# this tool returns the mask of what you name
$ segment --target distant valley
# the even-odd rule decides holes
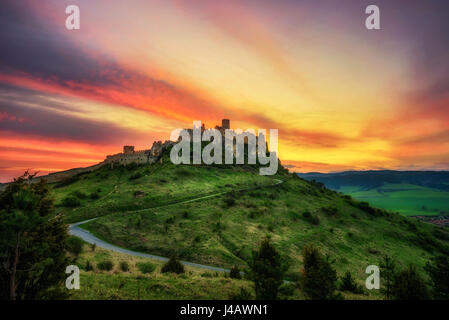
[[[334,173],[319,173],[315,172],[307,173],[298,173],[299,176],[309,181],[313,180],[323,183],[329,188],[351,196],[360,201],[366,201],[375,206],[385,209],[395,211],[407,216],[425,215],[426,216],[449,216],[449,171],[401,171],[381,170],[379,171],[350,171]]]

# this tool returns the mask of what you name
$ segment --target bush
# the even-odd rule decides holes
[[[235,265],[231,268],[230,273],[230,277],[234,279],[241,279],[240,269],[236,266]]]
[[[81,205],[81,200],[80,202],[79,198],[72,196],[68,196],[62,200],[62,205],[65,207],[76,207]]]
[[[162,273],[165,273],[170,272],[180,274],[185,272],[184,267],[175,257],[171,257],[167,263],[165,263],[161,270]]]
[[[100,198],[100,197],[99,193],[95,192],[92,192],[90,195],[90,197],[92,200],[96,200]]]
[[[339,290],[344,291],[353,292],[351,293],[359,294],[363,292],[362,288],[356,284],[356,283],[354,279],[349,271],[347,271],[343,277],[342,276],[340,287],[339,285]]]
[[[129,264],[125,261],[121,261],[119,265],[121,271],[125,272],[129,271]]]
[[[83,246],[83,241],[80,239],[74,236],[70,236],[67,240],[67,248],[69,252],[77,256],[82,252]]]
[[[105,271],[109,271],[113,269],[113,262],[110,260],[106,260],[99,262],[97,265],[98,269]]]
[[[138,172],[130,176],[129,180],[135,180],[142,177],[143,176],[141,172]]]
[[[238,293],[231,294],[229,297],[229,300],[250,300],[252,299],[252,295],[250,291],[245,288],[241,287]]]
[[[312,215],[309,211],[305,211],[304,213],[303,211],[303,217],[310,223],[314,225],[319,225],[320,221],[318,217],[314,215]]]
[[[294,292],[295,292],[296,286],[294,283],[290,282],[291,283],[283,283],[279,288],[279,293],[283,298],[287,298],[288,297],[293,296]]]
[[[85,266],[85,271],[89,271],[93,270],[93,265],[89,262],[91,261],[87,260]]]
[[[139,270],[141,272],[145,274],[151,273],[155,270],[156,266],[149,262],[139,262],[141,263],[137,263],[137,267]]]
[[[84,192],[77,190],[73,192],[72,191],[71,195],[80,199],[86,199],[87,197],[87,196]]]
[[[79,180],[79,177],[75,176],[71,177],[65,178],[59,182],[55,184],[54,188],[60,188],[66,186],[67,186],[76,182]]]

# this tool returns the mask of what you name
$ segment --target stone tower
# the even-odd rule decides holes
[[[123,153],[126,154],[133,154],[134,152],[134,146],[124,146],[123,149]]]
[[[223,130],[230,129],[230,120],[228,119],[222,119],[222,126]]]

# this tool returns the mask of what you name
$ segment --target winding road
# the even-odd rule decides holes
[[[80,238],[86,242],[108,250],[120,253],[127,254],[134,256],[141,257],[163,261],[168,261],[170,258],[140,252],[127,249],[109,243],[98,238],[88,231],[79,227],[81,225],[97,219],[98,217],[71,224],[69,226],[69,234]],[[187,266],[205,269],[218,272],[229,272],[229,269],[206,265],[185,261],[181,261],[181,263]],[[193,202],[218,196],[228,192],[221,192],[214,194],[200,197],[193,199],[178,202],[165,205],[164,207],[168,206]],[[237,191],[241,191],[259,188],[272,187],[283,183],[283,180],[275,179],[276,183],[265,186],[260,186],[253,188],[248,188],[236,190]],[[154,208],[147,208],[145,209],[128,211],[131,212],[138,212],[152,209]]]

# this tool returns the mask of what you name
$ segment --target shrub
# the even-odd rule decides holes
[[[135,180],[142,177],[143,176],[141,172],[138,172],[134,174],[129,177],[129,180]]]
[[[125,272],[129,271],[129,264],[125,261],[121,261],[119,265],[121,271]]]
[[[229,300],[250,300],[252,299],[252,295],[250,291],[243,287],[236,293],[234,293],[229,296]]]
[[[72,196],[68,196],[62,200],[62,205],[65,207],[76,207],[81,205],[79,198]]]
[[[69,252],[77,256],[82,252],[83,245],[83,241],[80,239],[74,236],[70,236],[67,240],[67,248]]]
[[[171,257],[167,263],[165,263],[161,270],[162,273],[165,273],[170,272],[180,274],[185,272],[184,267],[175,257]]]
[[[288,297],[292,296],[294,294],[296,287],[297,286],[293,283],[291,282],[289,283],[283,283],[279,288],[279,294],[285,298]]]
[[[85,271],[89,271],[93,270],[93,265],[89,262],[91,261],[87,260],[85,266]]]
[[[309,219],[311,217],[311,213],[308,211],[304,211],[306,212],[302,212],[304,213],[302,214],[305,219]]]
[[[100,197],[99,193],[95,192],[92,192],[90,195],[90,197],[92,200],[96,200],[100,198]]]
[[[139,262],[141,263],[137,263],[137,267],[139,270],[141,272],[145,274],[151,273],[155,270],[156,266],[149,262]]]
[[[113,262],[110,260],[106,260],[99,262],[97,265],[98,269],[105,271],[109,271],[113,269]]]
[[[241,279],[240,269],[236,266],[235,265],[231,268],[230,273],[230,277],[234,279]]]
[[[86,199],[87,197],[87,196],[84,192],[77,190],[73,192],[72,191],[71,195],[80,199]]]
[[[343,277],[342,276],[340,287],[339,285],[339,290],[344,291],[353,292],[351,293],[359,294],[363,292],[362,288],[356,284],[356,283],[352,275],[348,270]]]

